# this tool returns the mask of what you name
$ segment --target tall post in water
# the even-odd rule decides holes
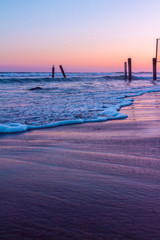
[[[63,65],[59,65],[61,71],[64,77],[65,79],[66,77],[66,75],[62,66]]]
[[[156,62],[157,64],[156,58],[153,58],[153,80],[157,80],[157,73]]]
[[[128,58],[128,67],[129,79],[131,82],[132,78],[132,69],[131,58]]]
[[[127,62],[124,62],[124,79],[127,80]]]
[[[54,79],[54,75],[55,69],[54,64],[52,67],[52,79]]]

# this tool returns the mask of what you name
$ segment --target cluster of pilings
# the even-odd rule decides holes
[[[127,74],[127,62],[124,63],[124,76],[125,80],[129,79],[130,82],[132,79],[132,63],[131,58],[128,58],[128,77]]]
[[[124,79],[127,80],[127,78],[130,82],[132,79],[132,63],[131,58],[128,58],[128,76],[127,73],[127,62],[124,62]],[[157,80],[157,58],[153,58],[152,60],[153,66],[153,80]]]
[[[62,66],[63,65],[59,65],[59,67],[61,71],[64,78],[66,78],[66,75]],[[55,70],[54,64],[52,67],[52,80],[54,78]]]
[[[132,62],[131,58],[128,58],[128,75],[127,72],[127,62],[124,62],[124,79],[127,80],[127,78],[130,82],[132,79]],[[157,58],[154,58],[152,59],[153,63],[153,80],[157,80]],[[62,66],[63,65],[59,65],[59,67],[61,71],[64,78],[66,78],[66,75]],[[52,69],[52,79],[54,78],[55,68],[53,64]]]

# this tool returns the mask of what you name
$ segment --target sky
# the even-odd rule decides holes
[[[136,0],[132,1],[128,0],[0,0],[0,71],[50,71],[53,63],[57,69],[60,64],[64,67],[66,71],[83,72],[88,72],[92,71],[96,72],[123,71],[124,62],[129,58],[132,58],[133,71],[152,71],[152,58],[155,57],[156,42],[156,38],[160,38],[160,0]]]

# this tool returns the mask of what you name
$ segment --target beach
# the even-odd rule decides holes
[[[159,224],[160,220],[160,107],[160,93],[153,92],[134,98],[134,105],[122,108],[120,112],[128,115],[127,119],[93,123],[81,124],[29,131],[22,133],[0,135],[0,164],[1,168],[0,179],[0,240],[48,240],[66,240],[70,239],[79,240],[133,240],[160,240],[160,234]]]

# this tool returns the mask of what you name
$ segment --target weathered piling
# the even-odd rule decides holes
[[[53,64],[52,69],[52,80],[54,78],[55,68]]]
[[[66,77],[66,75],[62,66],[63,65],[59,65],[61,71],[64,77],[65,79]]]
[[[128,77],[131,82],[132,79],[132,69],[131,58],[128,58]]]
[[[124,62],[124,79],[127,80],[127,62]]]
[[[156,65],[157,61],[156,58],[153,58],[153,80],[157,80],[157,69]]]

